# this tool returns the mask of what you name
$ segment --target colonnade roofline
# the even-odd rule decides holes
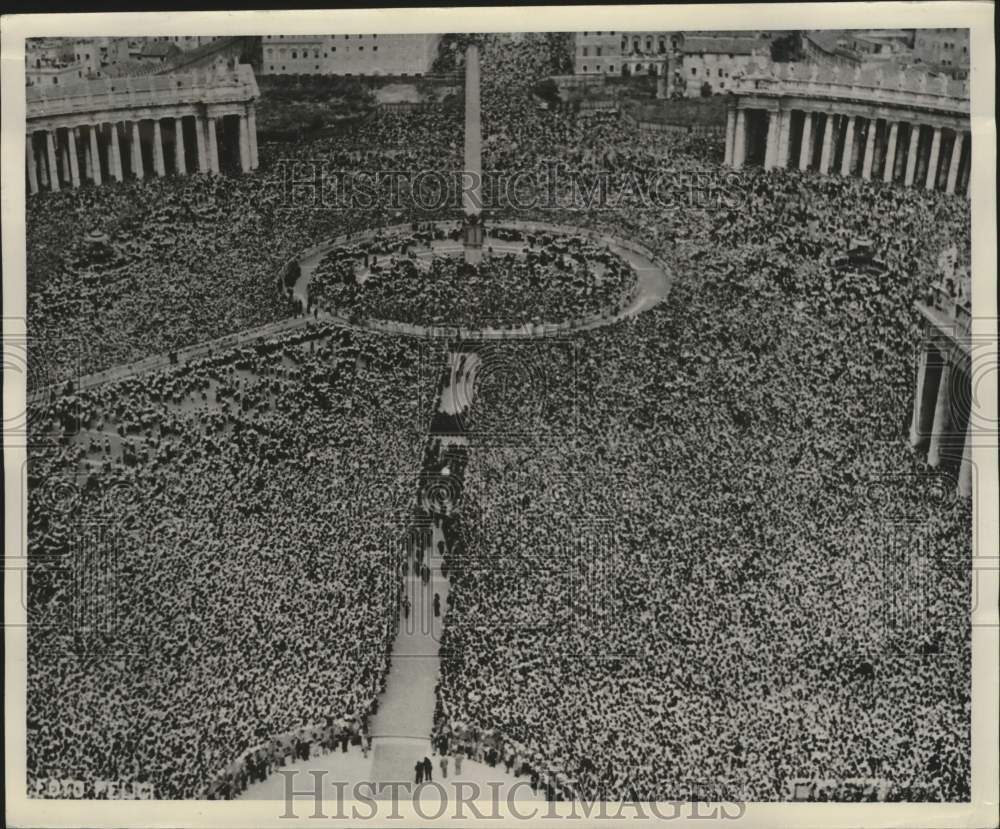
[[[91,80],[60,87],[27,87],[26,94],[28,131],[33,128],[32,122],[62,116],[84,116],[93,112],[129,111],[144,108],[158,109],[181,105],[206,104],[229,104],[255,101],[260,94],[251,66],[237,63],[234,67],[216,68],[185,73]]]
[[[969,117],[969,82],[941,77],[931,78],[926,73],[901,70],[840,71],[836,68],[824,70],[821,78],[817,65],[766,62],[749,67],[745,74],[732,78],[729,91],[736,96],[786,97],[793,96],[809,99],[820,99],[845,102],[849,101],[887,106],[928,110]]]

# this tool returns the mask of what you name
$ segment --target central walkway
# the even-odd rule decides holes
[[[367,784],[362,793],[381,801],[395,796],[418,801],[429,815],[441,807],[442,797],[451,805],[460,800],[498,801],[541,801],[543,796],[532,791],[527,781],[506,773],[503,769],[465,759],[460,773],[456,773],[454,756],[449,757],[446,778],[437,755],[432,752],[431,740],[440,671],[439,647],[448,600],[448,582],[442,571],[444,537],[436,520],[412,534],[405,556],[404,592],[410,612],[401,611],[391,656],[391,666],[385,691],[380,698],[378,710],[369,723],[373,751],[366,756],[358,746],[345,752],[337,751],[290,764],[266,780],[249,786],[240,799],[285,801],[287,786],[296,790],[311,790],[315,784],[309,773],[324,772],[324,800],[337,796],[332,784],[345,785],[344,800],[349,799],[355,786]],[[453,416],[471,401],[476,355],[450,353],[449,358],[449,382],[442,391],[438,412]],[[415,785],[415,763],[429,757],[433,766],[432,784]],[[468,442],[462,435],[442,435],[439,452]],[[303,802],[296,812],[311,813],[311,803]],[[456,371],[464,356],[465,366],[460,379]],[[435,594],[441,614],[435,614]],[[420,575],[423,564],[430,570]],[[422,506],[431,507],[423,497]],[[447,814],[454,814],[449,804]]]

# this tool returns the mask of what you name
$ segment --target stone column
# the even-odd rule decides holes
[[[244,112],[239,115],[239,148],[241,169],[243,173],[249,172],[251,168],[250,147],[247,118]]]
[[[102,185],[103,179],[99,151],[99,147],[97,131],[98,127],[92,124],[89,129],[92,180],[95,185]]]
[[[216,175],[220,172],[215,118],[209,117],[207,120],[207,151],[210,171]]]
[[[802,133],[802,138],[799,159],[799,169],[803,171],[807,170],[812,160],[812,124],[814,113],[810,112],[805,112]]]
[[[959,177],[960,179],[960,184],[958,185],[964,193],[968,193],[969,187],[969,180],[972,160],[971,147],[970,145],[970,151],[967,155],[965,162],[962,166],[962,170]]]
[[[910,131],[910,136],[906,164],[906,171],[904,181],[905,186],[912,186],[914,182],[919,148],[920,125],[916,124],[911,124]]]
[[[248,125],[250,145],[251,161],[251,169],[256,170],[259,166],[259,158],[258,151],[255,107],[252,103],[248,108]]]
[[[70,174],[73,188],[79,188],[80,182],[79,162],[77,153],[76,136],[75,128],[71,127],[67,131],[68,146],[69,150]]]
[[[165,162],[163,150],[162,133],[161,127],[159,119],[153,119],[153,154],[154,168],[157,176],[162,177],[166,175],[165,166]]]
[[[61,154],[60,160],[61,164],[61,173],[60,180],[64,183],[69,184],[71,181],[70,166],[68,144],[68,137],[67,140],[60,144]]]
[[[48,164],[45,147],[43,147],[40,156],[38,156],[38,163],[37,165],[39,177],[40,190],[49,190],[49,183]]]
[[[130,149],[133,173],[137,179],[143,179],[144,174],[139,123],[138,121],[132,121],[132,135]]]
[[[732,166],[736,169],[741,169],[744,163],[746,155],[746,110],[738,108],[736,116]]]
[[[824,175],[828,175],[833,151],[834,114],[828,113],[826,117],[826,121],[822,146],[819,172]]]
[[[28,132],[26,136],[26,141],[25,145],[26,153],[26,161],[29,191],[31,195],[37,194],[39,189],[35,155],[33,145],[33,133]]]
[[[781,113],[781,127],[779,135],[778,155],[776,165],[782,168],[787,168],[789,160],[791,124],[792,120],[792,110],[786,110]]]
[[[941,127],[935,127],[934,129],[928,165],[925,185],[925,189],[931,190],[935,188],[940,150],[941,138]]]
[[[898,135],[898,122],[892,122],[890,128],[883,172],[883,181],[890,184],[893,181],[896,147]]]
[[[850,115],[847,119],[840,170],[841,176],[849,176],[851,172],[852,166],[855,120],[855,115]]]
[[[174,146],[174,157],[175,169],[178,175],[186,175],[186,165],[184,147],[183,122],[181,117],[174,117],[174,135],[175,139]]]
[[[118,133],[116,121],[109,124],[110,130],[110,159],[109,164],[110,172],[117,182],[121,182],[124,178],[123,173]]]
[[[947,194],[954,194],[956,186],[964,141],[964,132],[958,131],[955,136],[950,162],[946,187]]]
[[[862,178],[865,180],[870,180],[872,171],[877,123],[876,119],[869,119],[862,168]]]
[[[88,181],[93,181],[93,160],[89,142],[83,138],[83,135],[81,131],[80,139],[84,142],[83,146],[84,166],[84,178]]]
[[[926,341],[922,346],[917,368],[916,385],[909,439],[911,446],[917,448],[925,442],[931,433],[935,402],[937,397],[938,381],[941,375],[939,351]]]
[[[777,157],[780,126],[780,113],[777,111],[768,111],[768,125],[764,165],[765,170],[772,169],[776,164]]]
[[[725,136],[725,150],[724,165],[731,166],[733,162],[733,150],[735,131],[736,114],[735,107],[727,107],[726,129]]]
[[[195,131],[198,160],[198,169],[200,173],[205,173],[210,172],[210,168],[207,157],[205,134],[207,127],[199,117],[195,115]]]
[[[966,428],[963,451],[958,474],[958,489],[960,496],[968,498],[972,496],[972,441],[973,437],[972,420],[972,413],[970,413],[969,421]]]
[[[933,423],[930,439],[927,461],[932,468],[940,465],[942,459],[941,454],[942,444],[949,435],[951,424],[951,402],[950,398],[951,388],[951,361],[949,355],[945,355],[938,384]]]
[[[52,191],[59,191],[60,188],[56,157],[56,151],[53,130],[46,131],[46,142],[48,165],[48,177]]]

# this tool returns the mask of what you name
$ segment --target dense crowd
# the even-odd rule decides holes
[[[266,739],[309,724],[323,729],[344,716],[363,723],[375,703],[388,667],[399,583],[383,516],[406,510],[415,496],[404,475],[376,476],[378,469],[407,470],[419,462],[416,346],[338,330],[308,332],[60,398],[36,423],[47,435],[64,434],[50,450],[33,452],[29,467],[29,666],[27,766],[30,780],[151,782],[156,798],[201,797],[212,782],[223,796],[239,789],[237,782],[216,777],[236,756]],[[328,647],[320,655],[317,634]]]
[[[426,325],[446,324],[478,327],[578,320],[613,306],[633,292],[637,277],[631,265],[607,248],[577,236],[556,237],[548,233],[526,233],[516,228],[490,228],[494,237],[487,240],[484,260],[477,266],[467,266],[461,255],[434,255],[433,236],[382,239],[329,250],[320,261],[309,284],[309,306],[315,304],[353,318],[388,320]],[[454,241],[461,230],[450,233]]]
[[[585,336],[574,369],[548,371],[531,415],[546,422],[527,431],[523,449],[474,449],[466,473],[467,521],[453,539],[449,564],[453,609],[446,619],[439,733],[450,734],[455,726],[504,735],[499,755],[565,782],[565,791],[596,797],[684,798],[705,787],[732,799],[787,800],[795,781],[862,780],[855,785],[824,784],[811,791],[820,799],[960,800],[969,797],[970,651],[968,608],[971,511],[965,502],[928,495],[935,478],[905,443],[912,398],[912,363],[921,335],[913,301],[924,296],[938,252],[952,243],[969,248],[969,204],[940,194],[842,178],[747,170],[740,205],[693,214],[678,245],[674,227],[650,227],[642,210],[619,210],[611,218],[670,261],[674,280],[669,301],[635,320]],[[859,237],[870,240],[879,268],[831,267]],[[468,412],[469,426],[516,420],[524,407],[520,409]]]
[[[555,158],[576,176],[605,175],[607,191],[624,195],[593,210],[566,200],[553,209],[492,209],[486,222],[516,216],[585,226],[639,241],[669,263],[671,299],[635,319],[581,336],[572,360],[538,352],[536,400],[520,447],[475,446],[464,460],[463,516],[449,527],[449,589],[436,735],[470,755],[592,797],[683,798],[707,785],[731,798],[783,800],[798,780],[835,782],[812,787],[814,798],[957,800],[969,797],[970,647],[968,608],[971,513],[961,500],[927,498],[928,469],[905,446],[918,322],[911,301],[924,297],[940,249],[969,247],[969,204],[938,192],[783,170],[722,173],[720,137],[637,134],[615,115],[574,116],[537,107],[529,87],[556,64],[554,39],[483,38],[483,169],[532,170]],[[80,517],[101,515],[117,538],[119,638],[131,647],[97,657],[61,625],[29,627],[28,776],[154,780],[158,797],[195,797],[220,768],[266,736],[345,714],[366,717],[386,676],[388,630],[396,612],[394,575],[371,562],[379,541],[364,518],[413,495],[372,484],[384,470],[413,468],[419,459],[413,345],[336,332],[270,349],[250,349],[58,399],[41,421],[49,434],[82,410],[87,428],[30,460],[31,619],[62,613],[76,577],[66,561]],[[288,315],[289,287],[276,278],[293,253],[331,235],[397,222],[454,219],[409,207],[327,211],[287,196],[282,163],[320,159],[334,169],[455,169],[461,152],[460,113],[444,108],[370,117],[350,137],[262,147],[262,169],[253,177],[153,181],[44,195],[28,203],[28,312],[40,358],[56,367],[100,368]],[[445,258],[424,267],[418,255],[358,244],[320,264],[310,299],[361,314],[432,323],[482,309],[574,311],[591,300],[581,269],[544,263],[533,274],[529,261],[489,260],[476,284]],[[480,395],[462,420],[472,430],[517,422],[523,410]],[[664,168],[679,199],[669,211],[651,204],[642,183]],[[858,237],[870,240],[879,268],[832,267]],[[71,495],[47,496],[51,482],[69,478]]]

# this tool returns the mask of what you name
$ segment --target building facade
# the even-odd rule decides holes
[[[914,60],[921,63],[968,69],[970,64],[969,41],[969,30],[956,28],[944,29],[916,29],[913,52]]]
[[[770,44],[766,40],[746,37],[734,38],[702,37],[686,37],[681,44],[682,61],[675,71],[674,86],[688,97],[725,92],[732,83],[731,78],[744,71],[756,60],[770,58]]]
[[[668,96],[677,93],[692,97],[700,96],[706,83],[711,94],[725,91],[729,78],[746,67],[755,56],[769,56],[769,40],[758,32],[730,34],[710,32],[584,31],[575,34],[574,70],[577,75],[641,76],[645,75],[668,76],[664,92]]]
[[[26,147],[26,178],[28,194],[91,183],[97,186],[108,180],[142,179],[147,175],[186,175],[190,170],[217,174],[227,169],[246,173],[258,167],[255,103],[260,94],[250,65],[220,64],[212,70],[170,75],[91,80],[56,88],[40,87],[27,89]]]
[[[971,144],[968,83],[921,73],[874,70],[843,72],[835,69],[820,78],[820,67],[785,63],[762,65],[734,81],[727,107],[725,163],[738,169],[747,164],[761,164],[765,169],[793,166],[825,175],[837,174],[944,191],[949,194],[967,191],[971,166]]]
[[[325,35],[269,35],[262,38],[261,75],[403,76],[420,76],[430,72],[437,53],[440,34],[351,34]]]

